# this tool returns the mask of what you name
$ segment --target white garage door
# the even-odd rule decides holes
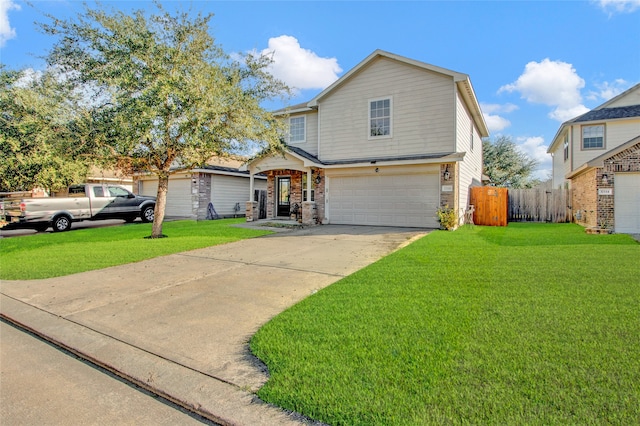
[[[420,227],[439,227],[438,223],[435,217],[439,201],[438,182],[438,174],[414,174],[410,175],[383,175],[334,177],[330,179],[328,206],[330,223],[338,224],[374,225],[387,226]]]
[[[614,202],[615,233],[640,233],[640,173],[615,173]]]
[[[170,177],[167,195],[167,203],[165,211],[165,216],[189,217],[193,216],[193,212],[191,192],[191,179],[186,178],[171,179]],[[142,182],[141,195],[145,195],[156,196],[158,184],[157,180],[146,180]]]

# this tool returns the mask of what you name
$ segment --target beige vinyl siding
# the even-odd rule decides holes
[[[245,214],[245,205],[250,196],[249,191],[250,183],[248,178],[213,174],[211,182],[211,201],[217,213],[222,216],[228,216],[236,214]],[[266,180],[262,179],[254,179],[254,189],[266,189]],[[234,208],[238,202],[240,209],[236,212]]]
[[[640,134],[640,119],[626,119],[611,121],[578,123],[573,126],[573,163],[574,169],[579,167],[585,163],[627,142]],[[592,149],[582,150],[582,126],[605,124],[605,140],[603,149]]]
[[[306,138],[305,142],[300,143],[296,143],[290,142],[291,145],[300,148],[313,155],[318,155],[318,115],[316,111],[303,114],[291,115],[291,117],[299,117],[303,115],[306,117]]]
[[[570,164],[570,158],[565,163],[564,158],[564,148],[563,144],[556,146],[556,150],[552,152],[552,184],[554,189],[563,188],[565,187],[565,174],[569,172],[565,167],[566,164]],[[569,156],[571,156],[571,147]]]
[[[455,115],[455,86],[452,77],[400,63],[386,58],[381,58],[366,67],[325,98],[321,99],[319,105],[320,134],[319,147],[319,156],[322,161],[343,160],[382,157],[390,157],[449,152],[454,151]],[[369,100],[392,97],[392,138],[369,139]]]
[[[606,105],[607,108],[624,107],[623,106],[640,105],[640,88],[639,88],[631,92],[617,100],[611,103]]]
[[[457,105],[456,113],[457,119],[457,123],[456,127],[457,131],[457,152],[466,152],[464,160],[458,163],[459,171],[458,182],[459,186],[458,195],[459,204],[457,207],[461,217],[467,209],[469,204],[469,195],[471,186],[480,186],[482,182],[482,141],[478,131],[474,124],[470,113],[466,107],[459,93],[456,94]],[[471,137],[473,131],[473,150],[471,146]]]

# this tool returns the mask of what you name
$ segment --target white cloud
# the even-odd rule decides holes
[[[16,37],[16,32],[14,28],[11,28],[8,13],[11,10],[21,10],[20,5],[16,4],[11,0],[0,0],[0,47],[4,47],[5,42]]]
[[[628,89],[632,85],[623,79],[617,79],[612,82],[606,82],[598,84],[595,84],[597,91],[590,91],[587,97],[589,100],[600,101],[607,101],[618,95]]]
[[[483,113],[484,118],[490,133],[499,132],[510,126],[511,122],[507,119],[498,115],[492,115],[485,113]]]
[[[585,87],[585,82],[577,73],[571,64],[560,61],[552,61],[547,58],[540,62],[529,62],[525,67],[523,74],[513,83],[501,87],[498,92],[519,92],[524,99],[531,103],[544,104],[555,108],[548,116],[559,121],[565,121],[590,110],[583,105],[580,90]]]
[[[534,173],[534,177],[545,181],[550,174],[552,169],[552,157],[547,152],[547,148],[543,137],[536,136],[538,137],[520,137],[516,138],[516,145],[519,150],[538,162],[538,167]]]
[[[338,79],[338,75],[342,70],[338,63],[336,58],[322,58],[312,51],[301,47],[297,39],[291,36],[284,35],[269,39],[268,48],[263,50],[262,54],[272,54],[274,62],[270,67],[270,72],[277,78],[283,81],[292,88],[299,89],[323,89]]]
[[[507,114],[518,109],[518,106],[510,103],[506,104],[489,104],[481,103],[480,105],[486,123],[490,133],[499,132],[510,126],[512,122],[498,114],[503,113]]]
[[[632,13],[640,8],[640,0],[596,0],[595,2],[600,5],[603,10],[611,15],[614,13]]]

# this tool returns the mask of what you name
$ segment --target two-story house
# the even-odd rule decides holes
[[[300,211],[303,223],[318,223],[438,228],[437,209],[446,205],[456,210],[460,219],[468,207],[470,187],[482,184],[482,137],[488,136],[488,130],[468,75],[438,67],[383,51],[377,50],[310,101],[278,112],[289,124],[286,154],[255,159],[248,164],[251,177],[260,172],[267,175],[267,217],[274,218]],[[250,200],[247,204],[247,221],[257,218],[257,203]]]
[[[572,192],[572,205],[574,221],[586,227],[612,230],[619,233],[640,233],[640,83],[594,109],[561,125],[548,149],[553,158],[553,169],[552,176],[554,188],[570,188]]]

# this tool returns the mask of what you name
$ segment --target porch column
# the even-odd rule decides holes
[[[254,191],[254,175],[250,170],[250,195],[249,199],[246,203],[246,207],[245,211],[246,221],[248,222],[257,221],[259,216],[258,211],[258,203],[253,199],[255,198]]]
[[[307,191],[306,199],[307,201],[311,201],[311,195],[312,181],[313,177],[312,170],[310,167],[307,172],[307,184],[306,193]]]
[[[254,201],[254,196],[255,198],[254,191],[254,173],[250,171],[250,194],[249,201]]]

